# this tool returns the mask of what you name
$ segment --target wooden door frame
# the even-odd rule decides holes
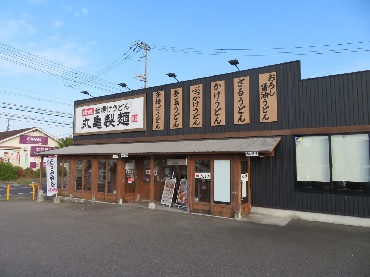
[[[201,212],[208,213],[212,215],[217,215],[229,217],[234,217],[235,211],[239,209],[239,205],[237,201],[237,197],[239,197],[240,184],[236,184],[237,177],[238,171],[237,173],[238,167],[240,173],[240,156],[234,155],[227,155],[216,154],[207,156],[203,155],[192,155],[188,156],[188,176],[189,198],[189,212]],[[230,160],[230,204],[226,204],[214,203],[214,160]],[[211,175],[210,186],[210,198],[209,203],[195,203],[194,199],[195,193],[195,160],[210,160],[210,171]]]

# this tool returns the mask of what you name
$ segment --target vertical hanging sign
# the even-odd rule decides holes
[[[155,130],[163,130],[164,128],[164,91],[160,91],[156,92],[153,92],[153,125],[152,129]]]
[[[52,157],[50,158],[45,158],[46,168],[47,188],[47,196],[53,196],[53,195],[58,193],[57,184],[57,159],[56,157]]]
[[[170,129],[177,129],[182,128],[182,101],[182,88],[177,88],[175,89],[171,89],[171,103],[170,110],[171,108],[170,115]]]
[[[249,76],[245,76],[247,77],[234,78],[234,124],[245,124],[250,123],[250,114],[249,91]]]
[[[211,82],[211,126],[218,126],[225,125],[225,81],[219,81],[215,82]]]
[[[193,128],[202,127],[202,120],[203,116],[202,109],[203,105],[202,101],[203,97],[202,98],[203,92],[203,88],[202,83],[198,85],[190,86],[190,121],[189,119],[190,124],[190,128]]]
[[[259,74],[259,81],[260,115],[260,122],[272,122],[277,121],[277,99],[276,76],[276,72],[269,72],[271,73]]]

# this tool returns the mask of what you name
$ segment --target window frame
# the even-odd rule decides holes
[[[342,189],[336,188],[334,184],[333,177],[333,172],[332,149],[332,136],[348,135],[348,136],[352,135],[367,134],[369,137],[369,145],[370,143],[370,133],[366,132],[360,133],[341,133],[323,134],[319,134],[293,135],[292,137],[294,145],[294,191],[300,192],[323,193],[337,194],[354,195],[359,195],[370,196],[370,179],[367,185],[364,190]],[[329,184],[321,188],[316,186],[308,187],[303,187],[301,181],[297,181],[297,159],[296,138],[299,137],[316,137],[314,136],[323,137],[328,137],[329,147],[329,167],[330,181],[327,183],[322,181],[322,184]],[[369,154],[369,160],[370,158],[370,152]],[[313,185],[315,184],[313,180]]]

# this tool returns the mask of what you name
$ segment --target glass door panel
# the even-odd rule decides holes
[[[231,170],[230,165],[231,167],[231,161],[229,160],[214,160],[214,202],[220,202],[229,204],[231,201]]]
[[[204,202],[209,203],[210,201],[210,193],[211,173],[210,168],[211,164],[211,160],[196,160],[195,163],[195,183],[194,202]]]

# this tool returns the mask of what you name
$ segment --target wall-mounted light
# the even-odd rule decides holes
[[[131,90],[127,85],[126,83],[119,83],[118,85],[124,88],[128,88],[126,89]]]
[[[87,91],[81,91],[81,93],[87,95],[91,97],[94,97]]]
[[[238,66],[239,63],[237,59],[233,59],[235,60],[231,60],[227,61],[231,64],[230,65],[234,66],[239,70],[240,70]]]
[[[178,83],[179,81],[176,77],[178,76],[174,73],[167,73],[166,75],[171,78],[174,78]]]

